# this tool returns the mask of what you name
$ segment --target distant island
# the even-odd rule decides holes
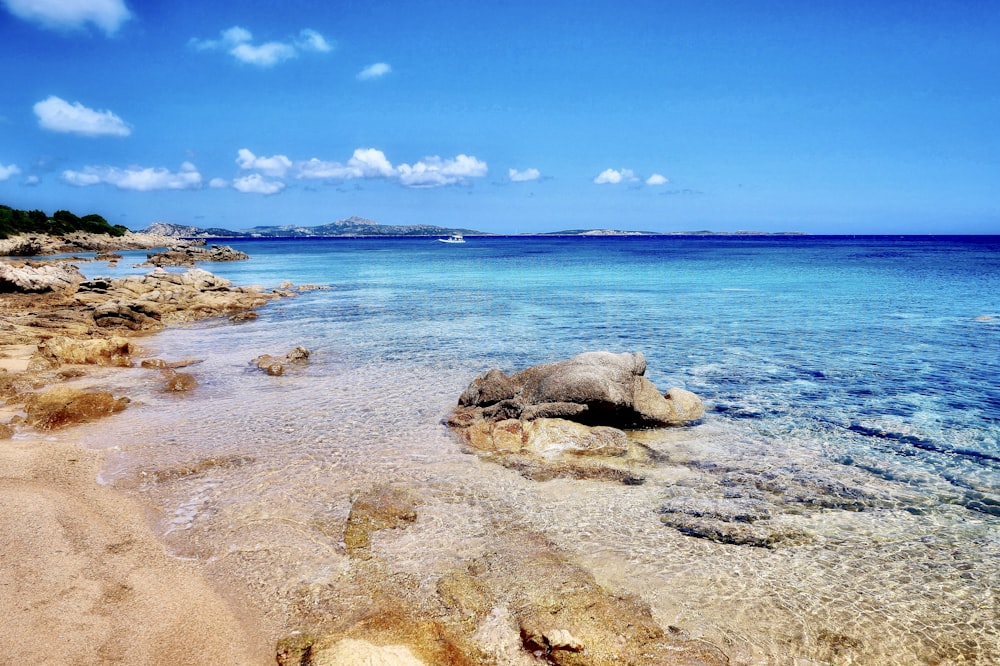
[[[144,233],[157,234],[180,238],[278,238],[402,236],[446,236],[455,234],[470,235],[493,235],[486,232],[460,228],[449,228],[432,225],[384,225],[372,220],[355,216],[311,228],[297,225],[259,226],[240,231],[215,228],[205,228],[161,222],[157,222],[144,229]]]
[[[465,228],[457,228],[423,224],[409,225],[386,225],[357,215],[330,223],[309,227],[297,225],[259,226],[243,230],[233,230],[215,227],[208,228],[164,222],[156,222],[137,233],[183,239],[238,238],[383,237],[438,237],[455,235],[472,236],[490,236],[505,235]],[[80,217],[66,210],[59,210],[51,215],[39,210],[25,211],[0,204],[0,240],[19,234],[43,234],[58,236],[79,232],[120,237],[130,232],[125,226],[109,224],[101,215],[90,214]],[[613,229],[568,229],[563,231],[508,234],[518,236],[658,236],[681,235],[704,236],[806,235],[802,232],[771,232],[749,231],[718,232],[708,231],[683,231],[661,232]]]
[[[162,222],[155,222],[141,232],[180,238],[262,238],[355,237],[405,236],[422,237],[448,236],[458,234],[470,236],[491,236],[504,235],[471,229],[446,227],[431,225],[385,225],[363,217],[354,216],[318,226],[306,227],[297,225],[259,226],[240,231],[217,228],[206,228]],[[805,235],[804,232],[772,232],[750,231],[717,232],[709,231],[683,231],[663,232],[605,229],[572,229],[563,231],[510,234],[521,236],[644,236],[689,235],[745,236],[754,235]]]

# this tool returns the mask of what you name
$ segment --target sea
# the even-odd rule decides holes
[[[1000,236],[671,235],[667,236],[468,236],[462,245],[427,238],[230,239],[215,241],[249,253],[251,260],[199,265],[239,285],[320,287],[266,304],[254,321],[206,320],[137,340],[146,354],[170,361],[188,360],[200,386],[188,393],[165,393],[158,373],[138,368],[100,378],[109,389],[133,399],[125,413],[75,430],[72,437],[109,454],[100,480],[143,499],[170,553],[194,560],[291,631],[295,618],[342,612],[372,592],[359,583],[343,544],[343,527],[354,498],[381,483],[408,489],[421,499],[414,525],[381,532],[373,545],[390,581],[417,604],[430,603],[438,578],[488,552],[501,552],[511,527],[544,534],[553,548],[611,592],[639,596],[663,627],[719,646],[733,664],[1000,664]],[[702,397],[707,413],[695,424],[634,435],[656,454],[638,483],[562,478],[538,481],[469,452],[443,422],[470,381],[493,367],[509,372],[595,350],[644,353],[648,378],[660,388],[682,387]],[[282,376],[268,376],[250,364],[260,354],[282,355],[299,345],[312,352],[307,364],[289,364]],[[98,261],[79,264],[88,277],[134,274],[145,253],[128,253],[115,267]],[[677,517],[713,521],[718,531],[693,532]]]

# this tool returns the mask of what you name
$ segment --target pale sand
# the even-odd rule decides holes
[[[209,584],[195,564],[170,558],[147,524],[142,507],[133,500],[96,482],[102,459],[101,452],[49,441],[0,440],[0,665],[78,664],[209,665],[274,663],[274,646],[261,641],[263,633],[248,625]]]

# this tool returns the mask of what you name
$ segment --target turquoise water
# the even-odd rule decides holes
[[[990,663],[1000,659],[1000,247],[1000,238],[655,237],[487,238],[449,246],[426,239],[225,240],[253,260],[202,266],[239,284],[313,284],[328,287],[266,306],[252,323],[209,322],[169,331],[144,343],[151,353],[172,358],[198,357],[199,391],[180,397],[128,385],[137,406],[86,435],[96,446],[114,442],[120,451],[105,474],[109,481],[141,493],[162,511],[164,536],[177,554],[219,563],[253,551],[257,567],[281,569],[271,593],[291,599],[304,581],[336,579],[349,565],[338,543],[288,525],[344,520],[353,492],[385,479],[420,489],[429,521],[383,548],[397,568],[432,577],[488,545],[487,515],[503,515],[543,531],[607,586],[643,595],[661,621],[727,647],[734,663]],[[662,463],[640,488],[581,481],[533,482],[464,453],[440,422],[471,378],[493,366],[509,371],[595,349],[644,352],[650,379],[663,389],[678,385],[703,396],[708,410],[702,422],[651,439]],[[803,533],[802,543],[773,550],[710,541],[681,533],[659,519],[687,502],[733,502],[755,501],[769,516],[760,529]],[[314,352],[308,366],[276,379],[246,370],[257,353],[283,353],[297,344]],[[162,474],[208,456],[238,462],[193,475]],[[117,270],[98,263],[82,266],[89,275],[129,271],[130,254]]]

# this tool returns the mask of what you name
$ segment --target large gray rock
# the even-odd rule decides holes
[[[492,370],[473,381],[460,398],[459,405],[465,407],[480,407],[502,413],[502,418],[560,417],[590,425],[603,425],[622,428],[656,427],[683,424],[699,419],[704,411],[701,401],[694,394],[679,388],[672,389],[664,395],[645,377],[646,361],[642,353],[615,353],[600,351],[584,353],[563,361],[532,366],[509,377],[499,370]]]
[[[646,361],[642,353],[589,352],[558,362],[534,366],[509,376],[496,368],[473,380],[460,397],[458,406],[446,421],[476,453],[540,480],[557,476],[612,479],[628,483],[641,483],[641,468],[649,462],[647,449],[630,441],[626,430],[680,425],[700,419],[705,410],[699,397],[676,387],[663,394],[645,377]]]

